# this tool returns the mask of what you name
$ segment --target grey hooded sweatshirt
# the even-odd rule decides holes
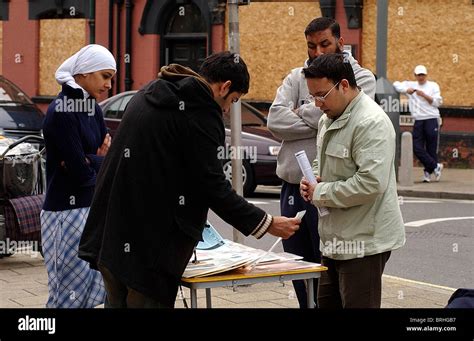
[[[322,111],[315,105],[314,101],[310,101],[306,80],[301,67],[292,70],[278,89],[276,96],[269,111],[268,120],[268,127],[274,136],[281,139],[282,143],[280,151],[278,155],[277,168],[276,172],[279,178],[289,183],[298,184],[303,176],[300,170],[294,154],[304,149],[311,164],[316,157],[316,138],[319,120],[322,115]],[[375,78],[371,71],[362,68],[354,58],[349,53],[345,52],[352,66],[357,84],[370,98],[374,99],[376,84]],[[308,65],[308,59],[305,63],[306,68]]]

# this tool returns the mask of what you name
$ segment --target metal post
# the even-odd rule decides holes
[[[401,139],[401,163],[399,173],[399,181],[400,185],[405,186],[413,186],[413,151],[412,134],[409,132],[403,132]]]
[[[400,114],[399,109],[399,105],[393,105],[401,103],[400,102],[399,94],[394,89],[392,84],[387,79],[387,52],[388,22],[388,4],[389,0],[379,0],[377,3],[377,22],[376,53],[376,72],[377,76],[376,95],[379,105],[380,103],[388,115],[394,127],[396,135],[396,150],[394,163],[397,179],[398,179],[399,164],[400,158],[400,131],[399,118]]]
[[[207,288],[205,289],[206,295],[206,308],[208,309],[212,308],[212,301],[211,288]]]
[[[228,38],[229,48],[231,52],[240,55],[239,17],[238,14],[238,0],[228,0],[229,22],[229,34]],[[236,152],[242,143],[241,140],[241,104],[240,100],[238,102],[231,105],[231,149]],[[235,157],[231,159],[232,167],[232,185],[234,189],[239,195],[243,195],[242,170],[242,159]],[[234,229],[233,234],[233,241],[240,243],[243,243],[243,236],[238,231]],[[240,153],[232,153],[236,156],[240,155]],[[238,58],[236,58],[235,62],[239,62]]]
[[[315,306],[314,289],[314,278],[309,278],[305,280],[307,288],[307,307],[311,309],[316,307]]]
[[[376,57],[376,72],[378,78],[386,78],[387,76],[386,68],[387,60],[387,43],[388,31],[387,27],[388,23],[388,0],[377,0],[377,30]]]

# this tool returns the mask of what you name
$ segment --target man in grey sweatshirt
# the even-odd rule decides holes
[[[294,217],[298,211],[306,210],[306,213],[300,225],[300,229],[290,238],[283,241],[284,250],[304,257],[307,261],[320,263],[318,225],[318,216],[316,208],[303,200],[299,193],[299,183],[303,175],[294,156],[296,152],[304,150],[311,163],[316,157],[316,138],[319,120],[322,114],[309,94],[305,77],[302,72],[303,66],[292,70],[278,89],[275,99],[270,109],[268,119],[268,127],[274,136],[282,140],[282,145],[278,157],[277,174],[282,180],[282,187],[280,200],[281,214],[288,217]],[[344,40],[340,35],[340,28],[338,23],[330,18],[321,17],[313,20],[309,23],[305,30],[308,52],[308,60],[304,63],[304,67],[308,67],[315,58],[326,53],[343,53]],[[344,52],[353,69],[357,84],[365,93],[373,99],[375,95],[375,78],[371,71],[363,68],[357,62],[348,52]],[[300,308],[307,307],[307,298],[304,280],[293,281]],[[316,282],[314,297],[316,297],[317,284]]]

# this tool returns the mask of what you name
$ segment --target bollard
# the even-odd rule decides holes
[[[401,139],[401,162],[399,170],[399,182],[401,186],[413,186],[413,151],[412,134],[409,132],[403,132]]]

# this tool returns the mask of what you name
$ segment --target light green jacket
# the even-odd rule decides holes
[[[385,112],[362,91],[349,103],[341,116],[334,121],[324,115],[320,118],[317,139],[317,157],[313,165],[313,171],[321,177],[321,182],[317,185],[313,195],[313,204],[318,207],[328,207],[330,213],[319,218],[320,249],[324,256],[338,260],[343,260],[372,255],[399,248],[405,244],[405,231],[398,200],[394,165],[395,149],[395,132],[392,124]]]

